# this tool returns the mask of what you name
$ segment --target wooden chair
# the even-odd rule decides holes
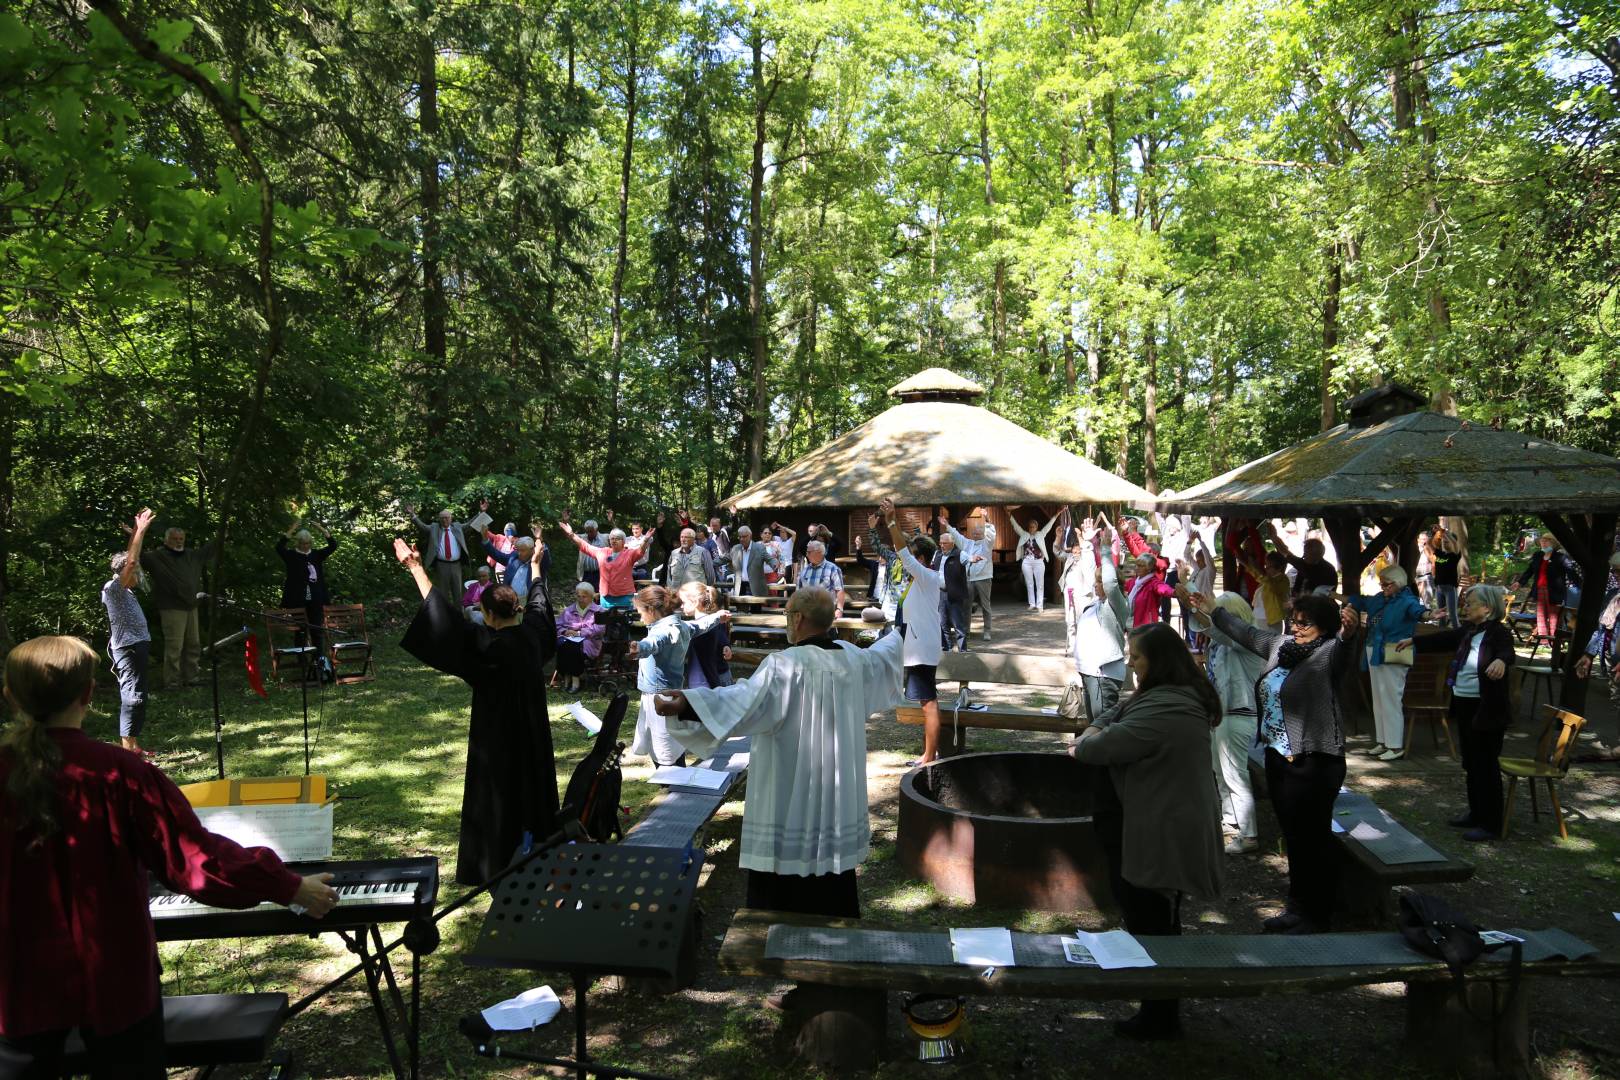
[[[1449,725],[1449,692],[1446,683],[1452,653],[1418,653],[1407,678],[1402,700],[1402,705],[1408,728],[1408,746],[1419,720],[1427,720],[1434,746],[1438,750],[1439,736],[1437,729],[1444,732],[1450,757],[1454,760],[1458,757]]]
[[[1550,704],[1542,705],[1544,721],[1534,759],[1502,758],[1499,763],[1502,774],[1510,778],[1503,818],[1502,839],[1507,837],[1517,783],[1520,778],[1528,780],[1533,819],[1539,820],[1535,785],[1538,780],[1545,781],[1561,837],[1567,840],[1568,836],[1555,784],[1567,774],[1570,756],[1579,733],[1585,722],[1583,717]]]
[[[270,609],[267,620],[265,639],[270,656],[272,677],[280,681],[291,677],[313,683],[319,680],[318,651],[308,643],[306,612],[303,608]]]
[[[375,678],[375,667],[366,624],[364,604],[329,605],[325,608],[326,650],[331,661],[334,682],[341,684],[368,681]]]

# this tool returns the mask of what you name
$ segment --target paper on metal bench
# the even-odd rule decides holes
[[[1119,930],[1101,933],[1089,933],[1078,929],[1075,936],[1096,961],[1098,966],[1106,970],[1157,966],[1155,961],[1136,938],[1127,931]]]
[[[1389,865],[1448,861],[1444,855],[1408,830],[1363,794],[1342,790],[1335,801],[1333,820],[1336,832],[1346,833],[1360,843],[1382,863]]]
[[[951,928],[950,933],[953,956],[956,963],[977,967],[1011,967],[1015,964],[1012,936],[1008,929],[1001,927],[983,928]]]
[[[692,788],[707,791],[721,791],[731,782],[733,774],[725,770],[700,767],[687,767],[665,766],[656,770],[649,779],[651,783],[665,785]]]

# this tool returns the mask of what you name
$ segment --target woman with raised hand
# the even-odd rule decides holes
[[[338,902],[328,874],[300,877],[265,847],[245,848],[204,828],[179,788],[140,755],[90,738],[81,728],[94,694],[97,653],[74,637],[39,637],[18,645],[6,658],[4,695],[13,717],[0,744],[0,1078],[56,1077],[66,1038],[77,1028],[90,1055],[92,1076],[147,1079],[165,1077],[159,958],[149,908],[148,873],[170,888],[211,906],[243,908],[266,902],[299,906],[311,918],[321,918]]]
[[[1193,606],[1239,646],[1262,658],[1264,667],[1255,685],[1259,745],[1263,746],[1268,793],[1285,839],[1289,869],[1289,893],[1284,912],[1263,921],[1267,933],[1310,934],[1329,929],[1339,877],[1338,858],[1331,828],[1333,807],[1346,773],[1343,718],[1336,688],[1357,657],[1340,633],[1353,633],[1359,621],[1349,608],[1341,609],[1330,597],[1309,593],[1292,598],[1287,634],[1276,634],[1245,623],[1203,594],[1190,595]]]
[[[1021,567],[1025,584],[1029,610],[1038,612],[1044,609],[1044,592],[1047,561],[1046,538],[1057,520],[1055,516],[1048,519],[1045,527],[1038,527],[1034,518],[1028,519],[1028,531],[1021,527],[1012,511],[1022,507],[1010,507],[1009,519],[1018,538],[1016,550]]]
[[[1220,891],[1218,808],[1211,768],[1211,729],[1220,722],[1222,705],[1208,679],[1202,674],[1181,636],[1170,626],[1157,622],[1135,629],[1128,639],[1128,664],[1136,679],[1136,693],[1083,731],[1069,751],[1080,762],[1107,767],[1098,778],[1092,822],[1109,863],[1112,885],[1127,930],[1136,935],[1180,935],[1180,904],[1185,895],[1215,897]],[[1115,1024],[1116,1034],[1146,1040],[1171,1038],[1180,1030],[1178,999],[1144,1000],[1136,1016]]]
[[[452,599],[433,586],[414,546],[396,538],[394,555],[410,574],[423,600],[400,645],[430,667],[465,680],[472,694],[456,878],[463,885],[479,885],[507,866],[519,846],[553,833],[559,803],[544,668],[555,651],[557,633],[541,565],[545,545],[536,543],[531,554],[530,583],[525,605],[509,585],[492,586],[481,595],[482,626],[464,619]]]
[[[1417,623],[1429,613],[1416,595],[1408,588],[1408,575],[1400,565],[1389,565],[1378,572],[1379,593],[1372,596],[1354,596],[1343,599],[1349,606],[1368,618],[1361,669],[1369,671],[1375,727],[1375,745],[1366,752],[1384,762],[1404,758],[1406,751],[1406,729],[1402,696],[1411,665],[1390,660],[1385,648],[1412,639]]]
[[[637,688],[643,697],[630,753],[650,756],[655,767],[685,764],[685,750],[669,735],[665,717],[657,712],[654,699],[658,692],[682,689],[685,685],[688,653],[693,637],[718,623],[730,620],[729,611],[720,610],[689,621],[681,618],[681,600],[677,590],[654,585],[643,587],[634,597],[635,609],[647,627],[646,637],[634,643],[638,658]]]
[[[1233,833],[1223,849],[1228,854],[1246,854],[1259,849],[1255,803],[1249,772],[1249,752],[1256,742],[1258,725],[1255,690],[1263,668],[1262,658],[1219,630],[1207,617],[1194,613],[1191,622],[1209,638],[1205,669],[1222,702],[1222,718],[1213,738],[1213,764],[1220,800],[1223,826]],[[1224,592],[1214,599],[1217,608],[1252,626],[1253,613],[1247,601],[1237,592]],[[1191,591],[1180,588],[1178,595],[1189,608]]]

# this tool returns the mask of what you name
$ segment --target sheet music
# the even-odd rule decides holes
[[[283,861],[314,861],[330,858],[333,850],[333,803],[321,805],[302,803],[216,806],[196,808],[196,813],[205,827],[245,846],[263,846],[271,848]]]
[[[584,708],[581,702],[576,701],[566,706],[565,710],[590,734],[594,736],[600,732],[603,722],[589,710]]]
[[[732,775],[726,770],[692,767],[664,766],[655,771],[650,778],[650,783],[699,788],[710,790],[719,790],[724,788]]]

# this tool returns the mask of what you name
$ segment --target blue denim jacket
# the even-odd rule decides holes
[[[718,612],[690,621],[684,621],[679,614],[672,614],[652,623],[645,638],[635,644],[639,658],[637,681],[638,691],[644,694],[683,688],[688,650],[693,637],[713,625],[721,618]]]
[[[1413,638],[1417,623],[1428,610],[1409,589],[1402,589],[1391,599],[1382,595],[1349,597],[1351,607],[1368,615],[1368,626],[1365,644],[1371,651],[1371,664],[1382,665],[1384,646]],[[1369,662],[1365,652],[1360,666],[1365,670]]]

